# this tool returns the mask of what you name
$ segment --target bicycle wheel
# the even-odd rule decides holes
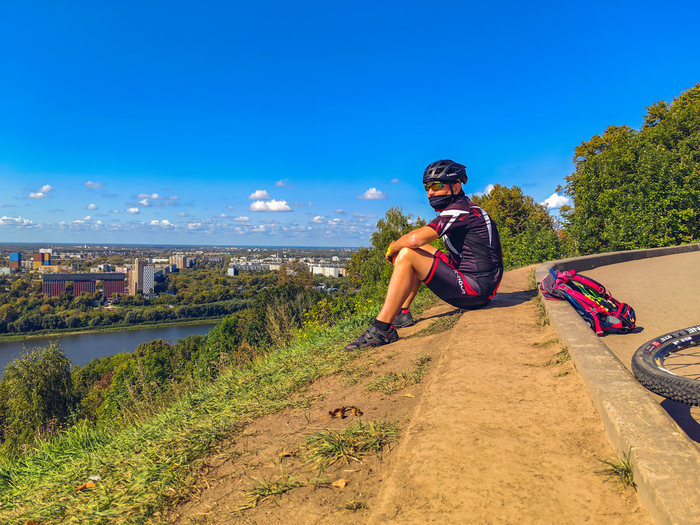
[[[635,376],[642,385],[653,392],[664,397],[686,404],[700,406],[700,349],[695,347],[700,343],[700,325],[698,325],[665,334],[642,345],[635,353],[632,359],[632,369]]]

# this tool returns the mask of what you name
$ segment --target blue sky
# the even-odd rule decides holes
[[[517,185],[539,202],[546,201],[572,170],[573,148],[613,124],[640,128],[645,108],[658,100],[671,100],[700,81],[699,3],[693,1],[564,3],[405,1],[259,2],[120,1],[4,2],[0,13],[0,242],[45,242],[318,246],[366,246],[377,221],[392,205],[423,219],[434,216],[420,184],[423,168],[435,159],[450,158],[467,165],[469,193],[484,192],[490,184]]]

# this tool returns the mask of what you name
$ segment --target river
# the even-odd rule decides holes
[[[167,341],[174,341],[193,334],[206,334],[216,323],[180,326],[169,326],[117,332],[85,333],[28,339],[23,341],[12,341],[0,342],[0,376],[4,373],[6,365],[21,355],[23,348],[31,349],[48,346],[49,342],[57,339],[66,355],[71,361],[73,365],[84,365],[94,358],[107,356],[122,352],[133,352],[139,344],[157,339],[163,339]]]

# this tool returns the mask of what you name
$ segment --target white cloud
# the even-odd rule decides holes
[[[357,196],[358,199],[367,200],[384,200],[388,197],[385,193],[375,188],[370,188],[362,194]]]
[[[251,220],[247,217],[245,216],[235,217],[234,221],[245,222]]]
[[[139,203],[140,204],[145,207],[150,207],[150,202],[148,198],[147,198],[140,200]]]
[[[115,209],[114,211],[113,209],[111,213],[115,214],[119,214],[120,212],[120,211]]]
[[[224,213],[222,213],[217,216],[220,218],[228,218],[228,215]]]
[[[29,226],[33,225],[33,221],[26,219],[21,218],[23,217],[11,217],[3,216],[0,220],[0,226],[14,226],[18,227]]]
[[[266,190],[256,190],[255,192],[251,194],[248,198],[250,200],[266,200],[270,199],[270,197]]]
[[[38,191],[29,193],[28,197],[34,199],[41,199],[49,197],[49,193],[55,189],[50,185],[43,185]]]
[[[104,186],[98,182],[88,181],[83,184],[88,188],[95,189],[101,188]]]
[[[152,220],[150,223],[151,226],[159,226],[165,228],[174,228],[175,226],[167,220],[157,221],[159,220]]]
[[[149,194],[142,193],[136,196],[139,199],[159,199],[161,198],[159,194],[155,193],[149,195]]]
[[[87,207],[88,210],[94,210],[98,209],[98,206],[95,204],[89,204]]]
[[[308,206],[313,206],[315,205],[311,202],[306,203],[304,202],[294,202],[296,203],[291,203],[291,206],[299,207]]]
[[[317,216],[313,218],[313,222],[316,223],[324,223],[322,222],[326,219],[322,216]]]
[[[394,178],[393,180],[392,178],[390,182],[393,183],[398,183],[399,181],[399,179],[398,178]]]
[[[127,208],[126,212],[130,214],[139,214],[139,208],[137,207]]]
[[[570,204],[570,199],[567,197],[556,194],[558,193],[553,193],[549,198],[545,199],[545,201],[540,204],[546,207],[548,210],[560,208],[561,206]]]
[[[168,198],[171,200],[179,200],[179,196],[173,195]]]
[[[185,212],[179,212],[178,215],[180,217],[189,217],[189,214]]]
[[[494,188],[494,184],[490,184],[488,185],[487,185],[483,192],[476,192],[472,195],[479,197],[486,195],[488,195],[492,192]]]
[[[250,211],[259,212],[291,212],[292,210],[289,206],[286,201],[282,200],[277,201],[273,199],[269,201],[259,201],[253,202],[250,206]]]
[[[290,184],[288,181],[288,179],[284,179],[277,181],[275,184],[276,187],[291,187],[295,186],[294,184]]]
[[[226,209],[230,210],[234,210],[234,207],[232,206],[226,206]]]

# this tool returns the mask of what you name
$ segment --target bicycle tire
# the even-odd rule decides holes
[[[700,406],[700,380],[680,376],[668,370],[664,365],[664,360],[672,354],[686,348],[700,344],[700,325],[690,327],[667,333],[648,342],[637,349],[632,359],[632,371],[639,382],[647,389],[661,396],[689,405]]]

